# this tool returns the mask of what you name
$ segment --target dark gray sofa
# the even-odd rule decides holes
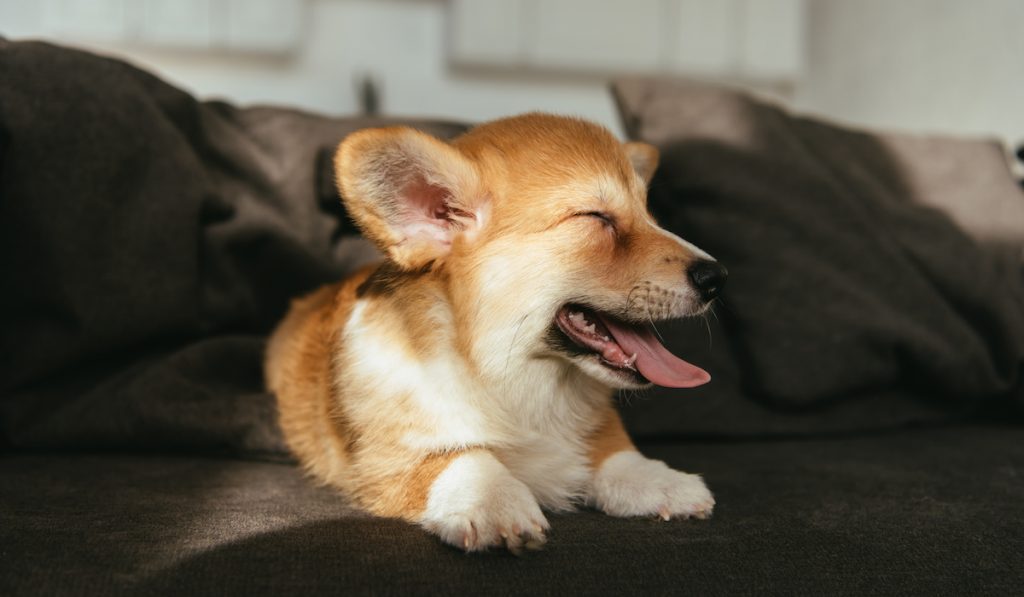
[[[506,554],[466,555],[401,522],[369,518],[348,508],[330,490],[314,487],[290,464],[184,455],[104,454],[19,454],[2,459],[4,595],[109,594],[119,589],[141,594],[203,595],[258,594],[811,594],[1012,595],[1021,590],[1024,444],[1018,427],[960,425],[865,436],[778,440],[647,442],[644,451],[677,466],[705,472],[720,504],[707,522],[612,519],[592,511],[552,517],[551,540],[544,551],[521,559]]]
[[[331,118],[278,108],[238,108],[219,102],[201,102],[122,62],[43,44],[0,42],[0,330],[0,595],[532,593],[547,594],[1016,594],[1024,581],[1024,268],[1024,200],[996,143],[863,133],[796,116],[747,95],[712,87],[652,80],[619,81],[613,89],[630,135],[659,145],[664,159],[651,189],[650,207],[664,225],[714,253],[732,273],[716,318],[681,323],[665,331],[670,347],[713,372],[714,383],[694,391],[660,390],[622,396],[622,415],[644,451],[678,468],[704,474],[719,503],[711,521],[618,520],[590,511],[554,516],[547,549],[520,559],[505,553],[464,555],[405,523],[369,518],[303,477],[285,452],[259,372],[264,340],[290,298],[374,258],[342,212],[330,173],[330,150],[347,132],[382,121]],[[465,129],[459,123],[409,122],[444,138]]]

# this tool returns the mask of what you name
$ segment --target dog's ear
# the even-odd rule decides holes
[[[411,270],[421,268],[446,255],[456,235],[482,225],[482,195],[479,189],[479,176],[473,163],[455,148],[429,135],[407,127],[363,129],[351,134],[341,143],[335,156],[335,170],[340,192],[348,212],[366,236],[400,267]]]
[[[659,157],[659,152],[655,147],[646,143],[638,142],[625,142],[624,147],[625,151],[635,171],[643,179],[645,183],[649,183],[658,165]]]

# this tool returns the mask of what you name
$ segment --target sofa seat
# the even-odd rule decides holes
[[[862,437],[656,443],[643,446],[644,452],[682,469],[704,473],[719,502],[711,520],[615,520],[593,511],[551,516],[552,529],[546,550],[519,558],[501,552],[465,555],[404,522],[371,518],[354,510],[330,489],[314,486],[293,463],[235,460],[186,455],[104,454],[79,455],[37,454],[7,455],[0,462],[0,548],[5,570],[0,595],[112,594],[122,591],[145,594],[375,594],[442,593],[459,594],[750,594],[1011,594],[1019,592],[1024,575],[1024,440],[1018,428],[977,425],[910,430]]]

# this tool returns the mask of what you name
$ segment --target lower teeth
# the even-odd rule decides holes
[[[624,368],[634,370],[636,369],[634,365],[637,359],[637,355],[633,353],[633,355],[627,358],[624,362],[620,362],[616,363],[603,358],[603,356],[601,360],[608,365],[617,368]]]

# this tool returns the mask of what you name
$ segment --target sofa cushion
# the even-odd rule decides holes
[[[519,559],[504,553],[465,555],[404,522],[369,518],[348,507],[333,491],[312,485],[292,465],[184,457],[15,455],[0,459],[0,595],[141,594],[421,594],[775,594],[1016,594],[1024,579],[1024,541],[1017,522],[1024,519],[1024,442],[1019,429],[1004,427],[961,427],[910,431],[873,437],[734,442],[659,443],[642,446],[645,452],[676,467],[703,473],[719,504],[710,521],[616,520],[592,511],[552,516],[550,540],[544,551]]]
[[[0,286],[0,444],[18,448],[102,447],[277,452],[283,449],[275,423],[273,398],[263,390],[261,367],[265,334],[283,314],[291,298],[338,277],[377,256],[371,247],[357,238],[335,192],[329,158],[335,145],[348,133],[362,127],[404,123],[449,138],[465,127],[446,122],[327,117],[273,107],[238,108],[222,102],[203,102],[122,61],[40,43],[0,41]]]
[[[665,80],[639,79],[619,81],[613,88],[630,136],[659,146],[663,158],[650,188],[650,206],[662,224],[719,258],[732,273],[714,317],[668,329],[672,347],[712,372],[712,384],[694,391],[658,390],[624,410],[634,430],[642,434],[748,434],[869,430],[953,418],[991,409],[1024,409],[1024,197],[1010,173],[1003,148],[990,142],[863,132],[788,113],[772,103],[724,88]]]

